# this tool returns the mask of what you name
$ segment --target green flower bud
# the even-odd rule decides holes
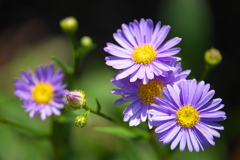
[[[85,107],[86,101],[86,97],[85,93],[81,90],[74,90],[76,91],[68,92],[66,95],[67,103],[69,107],[75,110],[77,109],[81,109],[84,105]]]
[[[205,60],[205,62],[211,66],[215,66],[219,64],[221,62],[222,58],[221,53],[219,52],[220,51],[214,48],[212,48],[206,51],[204,56]]]
[[[87,118],[84,116],[77,116],[75,119],[75,124],[77,127],[81,127],[81,128],[85,126],[87,123]]]
[[[60,21],[60,26],[63,32],[67,35],[71,37],[75,34],[78,28],[78,22],[75,17],[68,17],[64,18],[64,19]]]
[[[88,48],[92,46],[93,44],[91,37],[87,36],[83,36],[80,40],[80,43],[83,47],[87,47]]]

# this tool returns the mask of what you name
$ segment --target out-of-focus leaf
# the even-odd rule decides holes
[[[111,127],[96,127],[95,126],[94,131],[106,133],[113,134],[123,138],[137,138],[137,136],[129,131],[121,127],[115,126]]]
[[[65,64],[58,58],[56,57],[52,57],[52,60],[58,64],[62,69],[64,73],[71,74],[73,73],[73,68],[69,67]]]

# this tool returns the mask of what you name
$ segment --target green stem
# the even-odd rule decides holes
[[[213,67],[208,64],[205,64],[205,68],[199,80],[199,81],[204,80],[205,80],[207,76],[213,68]]]
[[[70,158],[72,153],[70,145],[70,133],[71,127],[72,125],[68,123],[64,123],[60,122],[56,119],[53,119],[52,128],[52,135],[51,137],[53,148],[55,155],[55,160],[61,160],[68,159]],[[69,74],[68,81],[68,88],[69,90],[73,89],[73,83],[75,79],[77,76],[80,63],[80,58],[77,52],[78,48],[77,40],[76,40],[75,36],[71,36],[73,37],[69,37],[71,45],[72,45],[72,66],[73,70],[71,74]],[[62,113],[60,114],[64,115],[66,112],[66,110],[62,110]]]
[[[67,159],[72,156],[71,150],[69,146],[70,146],[70,135],[71,125],[67,123],[61,123],[56,120],[53,120],[52,127],[52,135],[51,137],[53,148],[55,155],[55,160],[63,160]]]
[[[121,123],[106,115],[102,113],[87,106],[84,106],[85,111],[86,110],[89,110],[90,112],[102,117],[117,125],[126,129],[136,135],[140,138],[142,138],[146,140],[150,139],[149,138],[149,135],[147,134],[145,134],[138,132],[132,128],[129,127]]]
[[[28,132],[38,137],[39,138],[48,139],[49,137],[49,135],[41,133],[39,133],[39,132],[28,127],[21,124],[19,124],[15,122],[9,120],[3,117],[0,117],[0,123],[1,123],[12,126],[19,128]]]
[[[74,37],[70,37],[69,36],[72,47],[72,61],[73,71],[69,78],[68,84],[68,88],[71,89],[72,89],[73,82],[74,80],[77,76],[80,64],[80,58],[77,52],[78,51],[78,47],[76,38]]]

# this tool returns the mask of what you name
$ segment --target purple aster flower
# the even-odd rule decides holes
[[[184,151],[186,144],[190,152],[194,150],[199,153],[200,147],[203,151],[206,146],[215,145],[214,137],[220,137],[220,135],[215,129],[222,130],[224,129],[224,127],[214,122],[218,121],[226,120],[225,112],[219,110],[224,107],[220,98],[210,100],[213,96],[216,91],[212,90],[209,91],[210,85],[205,83],[202,80],[198,85],[195,79],[193,80],[183,80],[177,84],[167,85],[163,90],[162,94],[162,98],[155,97],[156,104],[151,104],[149,111],[151,121],[153,126],[154,125],[158,127],[154,131],[159,134],[157,138],[158,140],[163,142],[163,145],[171,144],[170,148],[173,150],[178,144],[181,151]]]
[[[134,82],[130,82],[128,77],[118,80],[115,78],[112,79],[112,83],[121,89],[114,89],[113,88],[112,93],[123,96],[121,98],[117,100],[116,100],[114,104],[117,105],[127,102],[132,102],[123,112],[125,116],[123,121],[129,121],[129,125],[131,126],[135,126],[141,123],[142,122],[146,121],[148,115],[148,111],[149,107],[152,103],[156,103],[154,99],[155,96],[162,98],[162,89],[168,84],[178,83],[180,80],[184,79],[189,75],[190,71],[191,70],[187,70],[182,72],[180,65],[180,63],[179,63],[175,65],[175,69],[173,71],[169,71],[168,76],[166,77],[161,76],[157,76],[146,84],[144,85],[142,81],[139,79]],[[151,123],[149,123],[149,127],[151,128]]]
[[[36,75],[34,75],[34,74],[30,68],[28,68],[28,73],[23,71],[20,74],[22,78],[23,79],[15,79],[15,84],[14,86],[16,90],[15,95],[24,101],[22,105],[22,107],[24,107],[26,112],[30,112],[30,116],[31,118],[35,116],[36,114],[40,113],[41,117],[42,120],[46,120],[46,116],[51,116],[52,114],[59,115],[62,113],[59,110],[63,108],[65,103],[65,99],[64,97],[67,92],[67,90],[63,89],[67,86],[64,84],[62,84],[63,79],[63,75],[61,71],[62,70],[59,70],[54,73],[54,66],[55,65],[51,64],[50,65],[42,66],[35,68],[35,71]]]
[[[116,69],[124,69],[116,76],[116,80],[122,79],[126,77],[130,76],[130,82],[134,82],[138,79],[142,79],[143,84],[147,84],[149,80],[153,80],[155,76],[159,76],[168,77],[168,71],[171,70],[171,66],[169,62],[175,62],[180,60],[180,58],[172,56],[176,54],[180,51],[180,48],[171,48],[181,42],[181,38],[177,37],[171,39],[164,43],[163,42],[167,36],[170,29],[170,25],[163,25],[161,28],[161,22],[158,22],[155,27],[151,19],[141,19],[139,23],[136,19],[128,25],[122,23],[122,29],[117,30],[117,33],[113,33],[114,39],[119,43],[120,47],[112,43],[107,43],[107,47],[104,48],[105,51],[109,53],[114,56],[106,56],[106,64]]]

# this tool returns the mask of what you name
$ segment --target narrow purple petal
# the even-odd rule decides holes
[[[202,98],[196,105],[196,109],[199,110],[200,110],[202,106],[208,102],[213,96],[215,93],[215,92],[216,91],[212,90],[210,91],[203,97]]]
[[[116,78],[118,80],[124,78],[128,76],[137,70],[140,66],[141,65],[135,64],[134,65],[126,69],[125,69],[121,72],[119,72],[121,73],[117,75]]]
[[[117,33],[114,33],[113,36],[114,38],[122,47],[127,49],[128,50],[132,50],[133,48],[133,47],[126,38],[123,37],[123,34],[121,30],[117,30]]]
[[[121,98],[119,99],[117,99],[114,103],[114,105],[119,105],[127,102]]]
[[[177,135],[176,137],[171,144],[170,149],[171,147],[171,150],[175,149],[176,147],[179,143],[182,138],[183,134],[183,130],[181,129]]]
[[[166,25],[162,26],[162,27],[156,36],[157,37],[154,36],[151,43],[152,43],[157,49],[159,45],[161,45],[163,41],[164,41],[167,36],[169,32],[171,27],[169,25]]]
[[[178,37],[174,37],[176,38],[173,38],[169,40],[159,47],[158,50],[160,52],[168,49],[178,44],[182,39]]]
[[[192,129],[189,129],[188,131],[190,138],[192,144],[196,152],[199,152],[200,149],[197,141],[195,137]]]
[[[193,150],[193,147],[191,142],[189,132],[188,131],[190,130],[187,130],[186,133],[187,145],[190,152],[194,151]]]
[[[187,139],[187,132],[184,128],[182,131],[183,132],[181,141],[180,142],[180,146],[179,144],[180,151],[184,151],[186,145]]]

